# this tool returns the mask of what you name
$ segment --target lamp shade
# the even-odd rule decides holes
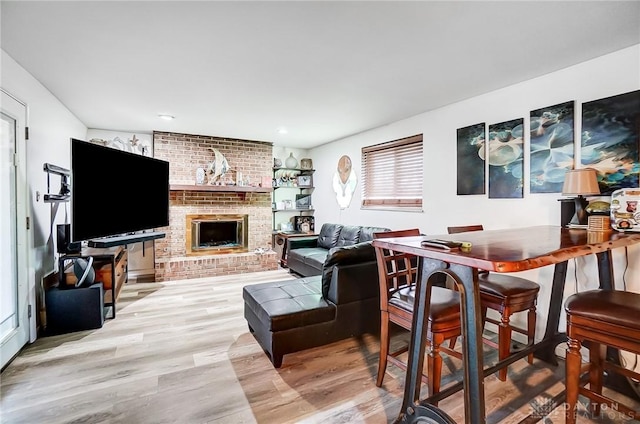
[[[563,195],[597,195],[601,193],[598,184],[596,170],[591,168],[585,168],[583,169],[577,169],[571,170],[566,173],[562,192]]]

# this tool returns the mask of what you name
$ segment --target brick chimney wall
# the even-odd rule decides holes
[[[204,191],[172,190],[170,194],[170,208],[169,227],[157,230],[166,232],[166,238],[155,240],[155,281],[162,281],[278,269],[277,255],[271,250],[272,228],[271,193],[208,192]],[[235,179],[238,172],[249,179],[249,184],[258,185],[263,177],[271,179],[273,162],[272,143],[206,136],[159,132],[154,132],[154,157],[170,162],[170,184],[195,185],[197,167],[205,168],[215,158],[211,148],[216,148],[225,156],[232,170],[225,177]],[[186,218],[187,214],[248,214],[248,253],[231,253],[191,256],[186,256]],[[266,253],[255,253],[258,248],[264,248]]]

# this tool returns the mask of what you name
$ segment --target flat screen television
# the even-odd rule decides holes
[[[134,233],[143,230],[152,229],[169,225],[169,162],[107,147],[71,138],[71,240],[75,242],[111,236],[120,236]]]

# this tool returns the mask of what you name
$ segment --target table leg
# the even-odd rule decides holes
[[[421,380],[422,376],[426,339],[426,329],[428,325],[428,305],[430,304],[431,286],[429,283],[429,276],[434,270],[446,268],[444,262],[422,258],[418,258],[418,264],[417,279],[412,321],[412,328],[409,345],[409,353],[405,381],[405,386],[402,406],[399,415],[395,421],[395,423],[406,421],[407,416],[413,415],[415,405],[419,398]]]
[[[453,276],[457,276],[456,282],[460,291],[461,303],[462,339],[464,378],[463,382],[465,407],[465,423],[470,424],[482,424],[486,422],[485,415],[482,333],[482,316],[477,274],[477,269],[451,263],[450,270]]]
[[[614,290],[614,278],[612,262],[610,251],[606,251],[596,254],[598,267],[599,279],[599,288],[605,290]]]
[[[553,365],[558,365],[555,350],[556,346],[563,341],[567,341],[565,337],[560,337],[559,326],[559,322],[563,305],[563,300],[566,278],[568,262],[567,261],[555,264],[552,286],[552,288],[545,332],[543,340],[558,339],[558,343],[554,344],[550,344],[538,350],[534,354],[535,357]]]
[[[439,279],[441,273],[448,275],[456,281],[461,297],[461,314],[463,362],[463,381],[466,424],[482,424],[486,423],[485,414],[483,360],[482,349],[482,317],[477,274],[477,270],[466,266],[453,264],[447,265],[440,261],[420,257],[418,272],[411,334],[403,403],[400,414],[395,422],[406,422],[408,417],[414,415],[414,406],[419,397],[419,392],[423,367],[426,333],[425,329],[428,324],[428,308],[430,304],[431,285]]]

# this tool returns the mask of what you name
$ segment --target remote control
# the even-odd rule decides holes
[[[462,245],[462,243],[448,240],[436,239],[431,239],[429,240],[425,240],[421,242],[421,246],[436,248],[446,250],[459,249]]]

